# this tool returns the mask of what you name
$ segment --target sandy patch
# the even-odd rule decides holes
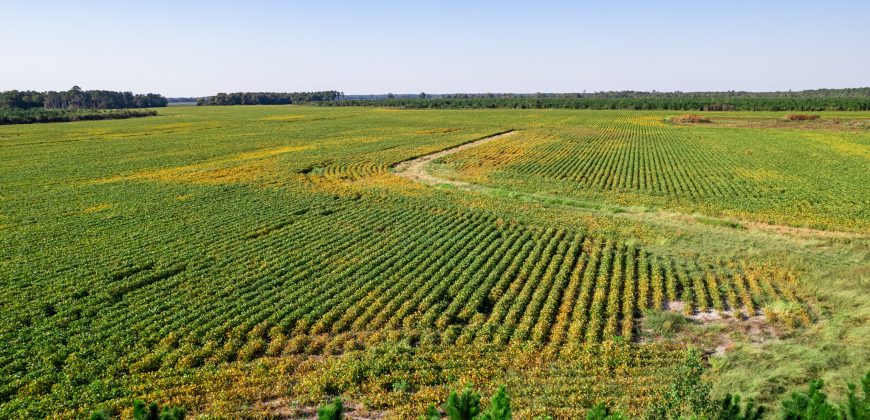
[[[505,137],[512,135],[516,131],[510,131],[503,133],[487,137],[451,148],[399,163],[394,168],[397,175],[413,181],[431,185],[447,184],[452,185],[469,185],[464,182],[441,178],[434,176],[424,169],[426,165],[437,159]]]

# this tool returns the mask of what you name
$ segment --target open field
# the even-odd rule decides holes
[[[671,370],[691,344],[708,354],[716,393],[739,392],[768,404],[817,375],[836,385],[855,380],[870,361],[870,187],[870,113],[823,113],[820,121],[782,122],[783,113],[715,112],[712,124],[668,123],[678,112],[543,110],[417,110],[250,106],[166,108],[151,118],[0,127],[0,389],[0,418],[77,417],[102,407],[117,413],[137,397],[182,405],[194,412],[225,416],[302,413],[336,393],[352,401],[360,415],[413,417],[468,381],[488,391],[507,383],[519,417],[548,414],[571,419],[601,400],[633,415],[641,415],[669,384]],[[423,183],[397,175],[395,165],[465,144],[417,168],[432,178]],[[648,322],[659,312],[673,312],[688,320],[683,330],[660,332]],[[843,387],[829,389],[833,398],[842,398]],[[513,130],[511,134],[470,146],[475,142]]]

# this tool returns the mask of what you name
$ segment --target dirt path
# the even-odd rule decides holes
[[[661,209],[638,209],[616,205],[607,205],[603,207],[611,210],[592,209],[580,202],[576,205],[572,205],[572,198],[544,196],[516,191],[510,191],[511,193],[531,199],[546,201],[556,199],[568,207],[595,212],[600,212],[648,222],[679,221],[683,223],[706,224],[704,220],[713,220],[731,224],[738,228],[756,232],[760,231],[779,236],[786,235],[802,238],[868,238],[870,235],[854,232],[819,230],[810,228],[768,224],[761,222],[746,220],[720,218],[674,212]],[[485,193],[500,189],[472,184],[467,182],[438,177],[433,175],[426,170],[427,165],[437,159],[471,148],[515,134],[514,129],[416,158],[398,163],[394,167],[394,174],[410,180],[428,185],[449,185],[468,188]]]
[[[416,182],[420,182],[429,185],[433,185],[446,184],[459,186],[470,185],[465,182],[435,177],[425,170],[425,166],[431,162],[437,159],[508,136],[513,135],[517,131],[512,130],[502,133],[490,136],[454,147],[399,163],[394,168],[396,174]]]

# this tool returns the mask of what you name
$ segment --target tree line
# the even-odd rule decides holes
[[[167,106],[167,100],[164,96],[152,93],[142,94],[134,94],[130,92],[122,92],[102,90],[83,90],[77,85],[66,91],[48,91],[44,92],[15,90],[0,92],[0,108],[23,109],[34,109],[38,108],[51,109],[115,109],[163,107]]]
[[[532,94],[498,93],[406,94],[362,95],[347,95],[339,100],[319,103],[328,106],[379,106],[421,109],[426,108],[449,109],[478,108],[533,108],[594,109],[601,110],[616,109],[651,110],[718,111],[854,111],[870,110],[870,87],[857,88],[762,92],[732,91],[694,92],[622,91],[611,91],[572,93],[536,93]]]
[[[616,109],[639,110],[726,111],[863,111],[870,110],[870,95],[863,97],[795,97],[703,96],[668,97],[660,96],[609,98],[604,97],[536,96],[495,96],[443,97],[436,98],[419,96],[415,98],[399,97],[363,100],[340,100],[317,103],[324,106],[373,106],[418,109],[510,108],[531,109],[552,108],[575,109],[612,110]]]
[[[219,93],[212,96],[197,99],[197,105],[278,105],[333,101],[343,98],[343,93],[336,91],[315,91],[313,92],[249,92]]]
[[[661,92],[655,90],[649,91],[603,91],[575,93],[463,93],[429,94],[424,92],[411,94],[392,94],[345,95],[344,99],[395,99],[418,98],[441,99],[504,98],[604,98],[610,99],[635,98],[866,98],[870,97],[870,86],[860,88],[824,89],[793,91],[780,91],[758,92],[729,90],[729,91],[706,91],[685,92],[681,91]]]
[[[197,102],[199,98],[195,97],[169,97],[171,98],[167,98],[168,103],[190,103]]]
[[[5,108],[0,108],[0,125],[61,122],[114,119],[122,119],[144,117],[157,115],[157,111],[152,109],[53,109],[35,108],[27,109]]]

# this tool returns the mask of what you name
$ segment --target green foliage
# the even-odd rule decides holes
[[[782,402],[781,415],[784,420],[808,420],[813,419],[822,420],[837,419],[837,411],[835,407],[827,401],[827,395],[821,391],[824,384],[821,379],[815,379],[810,382],[808,392],[806,393],[794,392],[789,399]]]
[[[689,324],[689,320],[684,316],[678,313],[668,311],[654,310],[644,310],[643,328],[650,330],[652,334],[670,338],[675,334],[683,330]]]
[[[130,108],[163,107],[167,106],[167,99],[161,95],[152,93],[135,95],[130,92],[125,92],[101,90],[83,90],[77,85],[67,91],[53,91],[41,92],[16,90],[0,92],[0,108],[27,109],[41,108],[52,109],[115,109]]]
[[[344,418],[343,411],[344,413],[344,407],[342,402],[340,398],[335,398],[332,402],[321,407],[317,411],[318,420],[340,420]]]
[[[847,399],[841,407],[841,413],[843,418],[847,420],[870,419],[870,370],[868,370],[864,377],[860,381],[863,397],[855,394],[856,386],[853,384],[848,384],[848,390]]]
[[[185,416],[185,411],[180,407],[172,407],[164,406],[161,411],[157,403],[153,402],[149,404],[141,400],[135,400],[133,408],[133,420],[184,420]]]
[[[406,392],[410,391],[411,387],[409,383],[407,381],[403,380],[397,380],[399,381],[394,381],[392,384],[392,390],[395,391],[402,392]]]
[[[480,405],[481,397],[479,393],[475,392],[469,383],[460,394],[455,391],[451,392],[446,403],[444,405],[444,410],[447,414],[448,419],[453,420],[508,420],[512,418],[512,413],[510,405],[510,399],[507,393],[504,385],[500,385],[498,390],[493,396],[489,406],[486,410],[482,411]],[[430,406],[422,419],[440,419],[442,414],[433,406]]]
[[[715,403],[710,396],[711,384],[703,380],[704,368],[700,352],[693,349],[687,351],[681,364],[675,369],[673,382],[658,403],[654,404],[648,413],[647,417],[657,419],[679,419],[685,417],[711,417],[716,411]]]
[[[586,420],[626,420],[627,418],[622,414],[618,412],[611,412],[604,402],[599,402],[588,411],[586,415]]]
[[[197,105],[272,105],[297,104],[313,102],[330,101],[339,99],[343,94],[337,91],[317,91],[315,92],[294,92],[290,93],[268,92],[249,92],[219,93],[216,95],[197,99]]]
[[[491,400],[488,408],[481,414],[480,419],[485,420],[508,420],[512,418],[512,413],[510,405],[510,399],[506,392],[504,385],[500,385],[498,390]]]
[[[185,412],[182,408],[178,407],[171,407],[173,408],[164,407],[159,416],[158,420],[183,420],[185,417]]]
[[[849,391],[846,397],[846,402],[844,402],[841,408],[841,412],[844,418],[848,420],[870,419],[870,369],[861,379],[861,392],[865,395],[862,397],[855,394],[855,384],[849,384]]]
[[[422,416],[421,415],[420,420],[439,420],[442,418],[441,414],[438,410],[434,405],[430,405],[427,409],[426,413]]]
[[[723,165],[767,169],[762,161],[745,161],[745,148],[786,163],[764,182],[781,197],[799,190],[775,177],[806,180],[805,172],[787,170],[802,160],[801,151],[846,161],[829,143],[858,155],[867,133],[849,133],[789,147],[803,132],[787,132],[778,144],[772,130],[715,128],[717,143],[706,141],[698,127],[658,127],[664,113],[494,110],[469,112],[277,107],[180,107],[161,110],[159,118],[0,128],[0,210],[0,295],[5,296],[0,324],[6,346],[0,346],[0,418],[76,417],[90,407],[106,407],[117,413],[132,389],[151,400],[174,401],[196,411],[213,398],[240,401],[253,396],[256,386],[200,386],[216,376],[257,368],[247,379],[269,378],[266,366],[279,359],[315,362],[337,353],[350,369],[336,369],[310,389],[384,393],[375,402],[384,408],[401,404],[416,416],[431,402],[392,391],[391,384],[405,379],[417,391],[456,383],[454,366],[432,356],[446,348],[487,349],[486,363],[467,362],[477,379],[519,369],[501,350],[531,344],[547,351],[524,360],[547,363],[545,352],[560,369],[551,376],[529,375],[509,379],[514,406],[537,415],[575,389],[589,390],[591,401],[617,401],[621,411],[635,415],[645,410],[649,393],[667,385],[662,370],[674,362],[673,348],[632,344],[639,307],[667,296],[664,275],[670,269],[690,311],[711,301],[711,293],[743,286],[760,307],[769,300],[754,291],[752,278],[736,283],[728,276],[693,282],[708,266],[690,265],[693,255],[670,252],[667,232],[626,219],[465,192],[421,188],[389,173],[394,163],[514,128],[519,132],[499,143],[510,145],[533,140],[534,135],[557,137],[559,150],[589,143],[597,150],[620,150],[620,144],[591,143],[600,132],[662,159],[689,151],[704,157],[725,149],[731,159],[709,158]],[[692,160],[674,188],[649,194],[683,194],[727,187],[727,178],[708,183],[705,160]],[[413,342],[414,353],[357,359],[357,350],[390,340]],[[770,284],[766,272],[755,287],[791,301],[789,285]],[[866,196],[847,173],[838,179],[859,204]],[[806,193],[807,203],[843,208],[851,204]],[[657,183],[664,174],[636,159],[636,173],[656,175],[643,182]],[[658,148],[664,141],[642,139],[676,135],[678,149]],[[628,172],[588,170],[602,180]],[[812,163],[824,179],[830,168],[819,158]],[[565,164],[588,161],[568,152]],[[739,201],[755,203],[755,194],[743,194]],[[627,346],[615,348],[605,345],[621,338]],[[726,274],[745,272],[739,262]],[[548,387],[546,399],[531,391]],[[520,389],[513,384],[534,376]],[[537,178],[542,191],[552,185]],[[863,360],[860,348],[851,360]],[[577,384],[571,389],[553,384]]]
[[[755,405],[754,401],[750,399],[742,409],[740,405],[740,395],[735,395],[727,394],[721,401],[719,411],[715,417],[719,420],[759,420],[763,418],[765,411],[764,407]]]
[[[454,391],[451,392],[445,405],[445,410],[450,420],[475,420],[480,413],[480,394],[474,391],[469,383],[461,393]]]
[[[674,382],[661,401],[653,406],[647,414],[648,418],[663,419],[706,418],[724,420],[759,420],[765,417],[765,407],[756,405],[751,399],[741,408],[741,396],[728,394],[716,404],[709,396],[710,384],[701,379],[704,369],[696,352],[690,352],[677,371]],[[807,393],[795,392],[781,403],[780,417],[785,420],[853,420],[870,418],[870,370],[861,380],[862,397],[856,394],[856,385],[848,384],[849,390],[846,401],[839,405],[831,404],[822,390],[824,383],[819,379],[811,380]],[[596,414],[601,411],[597,408]]]
[[[96,411],[91,414],[90,419],[91,420],[110,420],[111,418],[107,412],[102,410],[98,411]]]
[[[641,92],[637,92],[635,97],[619,96],[615,94],[610,97],[596,97],[592,95],[574,94],[552,95],[548,97],[537,97],[517,95],[509,95],[501,97],[487,97],[482,95],[465,97],[433,97],[421,93],[417,98],[395,98],[329,101],[321,104],[328,106],[378,106],[429,109],[512,108],[528,109],[543,108],[610,110],[617,109],[644,110],[724,111],[828,111],[832,110],[847,111],[870,110],[870,99],[862,97],[736,97],[714,92],[679,95],[672,97],[659,97]]]
[[[827,396],[822,390],[824,384],[821,379],[816,379],[810,382],[807,393],[796,392],[792,393],[789,399],[782,401],[781,416],[784,420],[808,420],[812,419],[827,420],[835,420],[839,419],[850,420],[866,419],[870,418],[870,372],[869,370],[861,380],[861,386],[863,397],[855,393],[856,388],[855,384],[848,384],[847,400],[838,406],[828,402]]]
[[[709,385],[700,378],[704,370],[697,352],[689,351],[677,372],[676,380],[663,398],[663,402],[653,407],[647,414],[648,418],[663,419],[762,420],[766,411],[763,406],[759,406],[751,399],[741,406],[741,396],[728,394],[716,404],[709,396]],[[870,418],[870,371],[861,379],[863,397],[855,394],[856,386],[850,383],[847,401],[838,406],[828,403],[826,395],[821,391],[823,384],[821,380],[811,381],[808,393],[793,393],[789,399],[782,402],[781,417],[785,420],[862,420]],[[504,386],[500,386],[487,411],[480,412],[480,397],[468,384],[461,394],[453,391],[444,407],[450,420],[503,420],[512,418],[509,399]],[[624,415],[610,410],[604,402],[599,402],[588,410],[585,416],[585,420],[623,420],[628,418]],[[421,420],[435,420],[441,418],[441,413],[431,405]]]
[[[0,125],[64,122],[95,120],[122,119],[152,116],[159,114],[154,110],[131,110],[127,109],[117,110],[75,109],[18,109],[0,108]]]
[[[141,400],[135,400],[133,407],[133,418],[136,420],[153,420],[157,418],[159,411],[158,405],[154,402],[148,404]]]
[[[865,177],[863,154],[866,150],[868,131],[859,129],[860,125],[870,126],[870,122],[860,117],[852,121],[836,117],[830,126],[799,131],[783,127],[780,120],[761,115],[748,119],[732,114],[728,123],[675,127],[661,124],[659,118],[665,114],[623,112],[601,114],[577,113],[570,117],[572,123],[589,128],[578,132],[555,126],[520,130],[514,141],[492,142],[442,158],[439,171],[457,180],[500,188],[506,193],[515,192],[544,197],[544,203],[555,198],[573,207],[588,208],[587,202],[622,203],[625,212],[635,212],[632,206],[663,208],[704,215],[694,219],[698,224],[737,227],[743,219],[767,223],[864,232],[870,227],[870,220],[862,214],[864,207],[843,198],[858,195],[858,201],[870,201],[870,190],[857,188]],[[813,177],[815,184],[811,188],[796,177]],[[829,159],[814,162],[811,157],[818,153],[828,155]],[[656,142],[644,141],[648,136],[655,136]],[[781,156],[777,160],[766,159],[770,155]],[[803,148],[793,148],[797,141]]]

